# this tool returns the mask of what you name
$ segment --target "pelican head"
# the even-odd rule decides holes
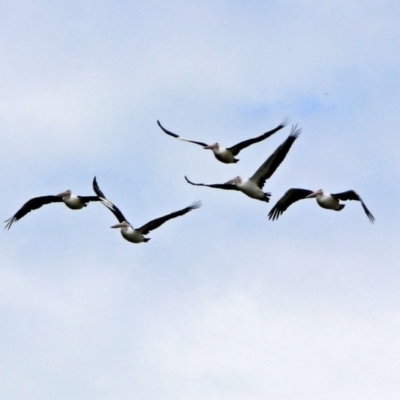
[[[322,189],[318,189],[318,190],[306,196],[305,198],[313,198],[319,196],[324,194],[322,193],[324,193]]]
[[[225,184],[236,184],[240,183],[238,184],[242,183],[242,180],[240,176],[238,176],[226,182]]]
[[[219,147],[219,143],[216,143],[203,147],[203,149],[209,149],[213,150],[214,149],[218,149]]]
[[[57,197],[65,198],[69,198],[71,195],[71,190],[65,190],[65,191],[57,195]]]
[[[125,221],[122,222],[113,226],[110,227],[112,228],[128,228],[130,225]]]

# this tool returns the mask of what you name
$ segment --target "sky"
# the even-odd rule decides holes
[[[149,233],[149,243],[129,244],[113,226],[116,217],[98,202],[76,212],[60,204],[47,205],[25,216],[2,234],[0,245],[0,398],[12,400],[205,399],[370,400],[399,398],[400,341],[399,240],[399,162],[400,5],[392,1],[206,1],[200,2],[20,1],[0,4],[0,155],[1,213],[6,221],[31,197],[57,194],[67,189],[82,196],[93,195],[91,184],[95,175],[102,190],[135,227],[201,200],[203,206]],[[241,193],[187,185],[184,175],[196,182],[223,183],[238,175],[248,178],[289,135],[292,123],[303,130],[284,161],[264,187],[272,194],[270,204],[251,199]],[[286,190],[295,187],[335,193],[355,189],[377,220],[371,225],[358,202],[347,202],[341,213],[323,209],[312,199],[295,203],[275,222],[268,220],[268,212]],[[237,165],[222,164],[199,146],[171,138],[158,129],[157,119],[168,129],[190,139],[230,146],[276,127],[287,116],[291,123],[268,139],[241,151]]]

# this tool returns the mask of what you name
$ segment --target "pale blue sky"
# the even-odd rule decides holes
[[[134,246],[109,227],[117,221],[100,203],[75,212],[55,203],[31,213],[2,234],[0,273],[0,396],[5,399],[151,399],[233,400],[256,399],[397,400],[400,395],[398,372],[400,367],[399,256],[399,153],[400,5],[390,1],[357,1],[215,2],[33,2],[19,1],[0,5],[0,155],[2,196],[0,206],[5,221],[28,199],[69,189],[78,195],[92,195],[91,183],[95,174],[102,189],[135,227],[201,199],[204,206],[149,233],[152,241]],[[183,179],[184,174],[199,182],[223,182],[238,175],[248,178],[289,134],[290,126],[240,153],[238,165],[223,165],[201,147],[175,140],[162,133],[155,121],[186,137],[229,146],[275,127],[286,116],[304,129],[288,156],[264,188],[273,194],[269,205],[237,193],[190,186]],[[267,212],[290,186],[338,192],[355,188],[377,220],[371,226],[359,203],[349,202],[341,213],[321,210],[312,199],[295,204],[276,222],[268,221]]]

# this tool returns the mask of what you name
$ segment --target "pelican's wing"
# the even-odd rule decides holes
[[[238,187],[234,184],[211,184],[195,183],[191,181],[185,176],[186,181],[190,184],[192,185],[201,186],[205,186],[209,187],[214,188],[229,190],[234,190],[239,191]]]
[[[253,175],[250,179],[253,181],[262,189],[264,185],[266,180],[270,178],[275,171],[284,159],[289,151],[292,145],[300,134],[302,130],[295,125],[292,127],[290,135],[258,169]]]
[[[192,143],[200,145],[204,147],[209,146],[205,143],[186,139],[172,132],[165,129],[157,119],[157,123],[162,130],[167,134],[175,138]]]
[[[175,218],[183,215],[187,213],[192,210],[200,208],[202,204],[201,201],[197,201],[190,205],[190,206],[180,210],[161,217],[153,220],[147,223],[141,227],[135,230],[137,231],[144,235],[148,234],[151,231],[157,228],[167,221],[173,218]]]
[[[296,188],[291,188],[282,196],[270,211],[268,215],[269,219],[272,220],[278,219],[281,214],[291,205],[297,201],[303,199],[313,191],[309,190]]]
[[[44,196],[33,198],[29,200],[11,217],[5,221],[6,224],[5,229],[10,229],[13,223],[17,221],[23,217],[28,213],[41,207],[47,204],[59,202],[62,202],[62,197],[56,196],[48,195],[50,196]]]
[[[93,182],[93,189],[96,194],[99,198],[103,198],[104,199],[106,198],[104,194],[99,187],[97,183],[97,181],[96,177],[94,177]]]
[[[368,209],[365,204],[362,200],[360,196],[353,190],[348,190],[348,191],[340,193],[332,194],[331,195],[337,199],[344,201],[349,200],[353,200],[360,201],[363,208],[370,221],[370,222],[374,223],[375,219],[374,217]]]
[[[129,223],[124,216],[117,206],[116,206],[105,197],[105,196],[98,186],[96,177],[94,177],[93,184],[93,189],[97,195],[102,204],[106,207],[113,213],[120,223],[124,222],[125,221]]]
[[[83,200],[81,201],[85,203],[85,204],[92,201],[101,201],[101,199],[97,196],[76,196],[81,200]]]
[[[281,122],[282,123],[272,130],[265,133],[255,138],[249,139],[241,142],[227,149],[228,150],[235,156],[243,149],[255,143],[257,143],[269,137],[284,127],[288,124],[289,120],[290,119],[286,118]]]

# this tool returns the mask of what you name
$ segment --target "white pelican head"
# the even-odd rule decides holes
[[[203,147],[203,149],[209,149],[213,150],[214,149],[218,149],[219,147],[219,143],[216,143]]]
[[[225,184],[235,184],[242,183],[242,180],[240,176],[236,176],[236,177],[226,182]]]
[[[69,198],[71,195],[71,190],[65,190],[65,191],[55,196],[59,197],[64,198]]]
[[[306,196],[305,198],[313,198],[319,196],[324,194],[322,193],[324,193],[322,189],[318,189],[318,190]]]

